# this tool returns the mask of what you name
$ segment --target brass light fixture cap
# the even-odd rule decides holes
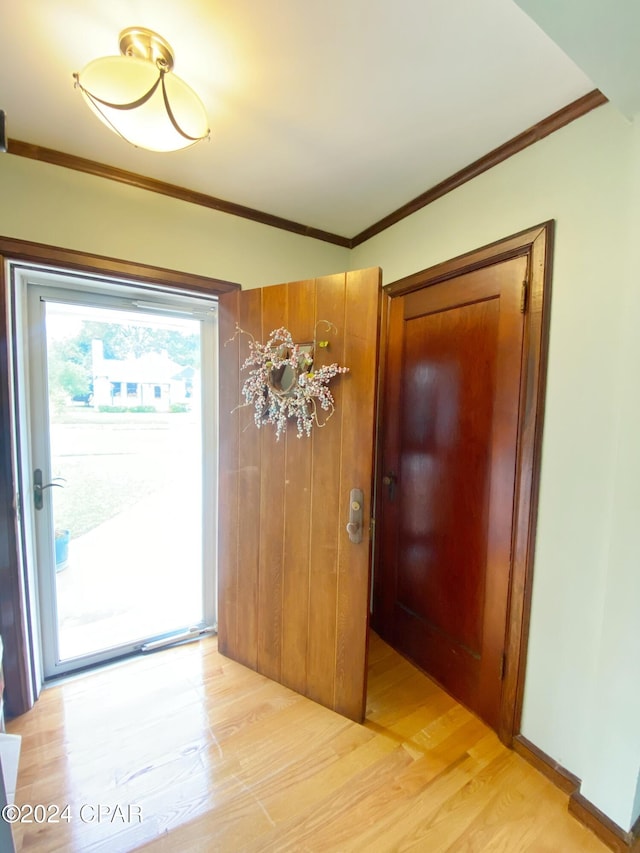
[[[156,33],[148,29],[140,27],[131,27],[122,31],[119,36],[119,45],[121,53],[125,56],[131,56],[144,59],[153,62],[161,69],[168,72],[172,70],[174,63],[173,50],[166,40]]]

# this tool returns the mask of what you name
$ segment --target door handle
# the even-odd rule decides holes
[[[64,488],[63,483],[55,482],[57,480],[62,480],[66,482],[62,477],[55,477],[52,482],[45,484],[42,481],[42,471],[38,467],[34,472],[33,486],[34,492],[34,506],[36,510],[41,510],[43,507],[43,491],[49,488],[56,487]]]
[[[349,508],[349,519],[346,528],[350,541],[354,544],[360,544],[362,540],[363,514],[363,506],[364,498],[363,491],[359,489],[352,489],[350,493]]]

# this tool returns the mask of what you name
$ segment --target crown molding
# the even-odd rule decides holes
[[[18,140],[10,139],[8,145],[8,153],[82,172],[174,198],[221,212],[257,222],[304,236],[350,248],[350,239],[245,206],[202,193],[77,156]]]
[[[608,102],[608,98],[596,89],[564,107],[423,193],[351,238],[332,233],[212,196],[73,155],[18,140],[9,140],[8,153],[71,169],[114,181],[257,222],[307,237],[351,249],[361,244],[448,193],[596,108]]]
[[[574,101],[472,163],[367,228],[351,239],[351,248],[357,246],[488,170],[511,157],[596,108],[609,101],[598,89],[593,91]]]

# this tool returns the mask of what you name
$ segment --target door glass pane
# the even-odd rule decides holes
[[[203,623],[202,550],[202,464],[200,376],[200,325],[197,320],[48,302],[46,308],[49,415],[52,484],[44,499],[52,499],[55,536],[55,579],[59,659],[64,660],[89,655]]]

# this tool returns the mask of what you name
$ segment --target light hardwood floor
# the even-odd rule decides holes
[[[150,853],[210,853],[214,851],[420,851],[425,853],[491,851],[506,853],[605,853],[607,847],[567,813],[567,797],[516,754],[506,749],[489,729],[372,634],[367,719],[361,727],[218,655],[215,638],[125,662],[44,690],[34,710],[9,724],[8,730],[23,737],[16,804],[69,805],[69,822],[14,825],[17,850],[114,853],[142,848]]]

